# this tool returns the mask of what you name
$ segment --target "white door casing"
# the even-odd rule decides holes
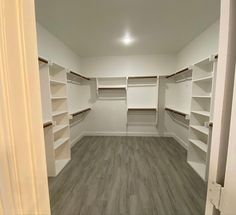
[[[222,0],[221,3],[220,31],[219,48],[219,57],[218,61],[216,82],[214,118],[214,125],[212,133],[212,139],[209,170],[208,189],[206,207],[206,215],[219,214],[219,212],[210,201],[212,193],[210,191],[213,183],[221,184],[219,185],[224,186],[226,163],[227,157],[229,136],[230,126],[231,112],[235,72],[234,68],[235,64],[235,55],[236,51],[235,40],[236,2],[235,0]]]
[[[0,0],[0,214],[50,214],[49,196],[46,167],[45,151],[44,147],[43,128],[40,94],[39,75],[37,57],[37,47],[34,2],[33,0]]]

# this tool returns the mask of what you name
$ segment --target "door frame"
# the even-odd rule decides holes
[[[37,59],[37,45],[34,0],[0,0],[0,99],[0,214],[50,214],[49,194],[46,167],[46,162],[44,141],[39,78],[39,71]]]
[[[211,193],[212,185],[217,184],[224,186],[226,165],[230,127],[231,113],[234,83],[235,69],[234,71],[236,50],[234,34],[235,36],[235,24],[236,4],[235,0],[221,0],[220,30],[219,43],[219,56],[217,68],[216,85],[215,97],[214,114],[214,124],[212,134],[212,139],[210,157],[209,173],[208,184],[208,188],[206,204],[206,215],[220,214],[220,212],[211,202]]]

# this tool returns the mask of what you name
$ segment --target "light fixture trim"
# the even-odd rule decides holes
[[[134,38],[128,33],[125,34],[125,35],[121,40],[122,43],[127,46],[133,43],[134,42]]]

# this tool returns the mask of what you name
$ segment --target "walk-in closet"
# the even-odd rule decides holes
[[[205,213],[212,142],[212,132],[215,114],[216,83],[219,54],[220,16],[220,0],[177,1],[173,2],[161,0],[96,1],[57,1],[35,0],[39,72],[43,127],[51,213],[55,215],[158,215],[204,215]]]

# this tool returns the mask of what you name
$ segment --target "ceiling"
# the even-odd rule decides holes
[[[99,56],[134,55],[141,54],[171,54],[177,52],[219,18],[220,10],[220,0],[35,0],[37,21],[67,45],[81,57]],[[121,37],[128,31],[134,38],[135,42],[129,46],[124,46],[120,41]]]

